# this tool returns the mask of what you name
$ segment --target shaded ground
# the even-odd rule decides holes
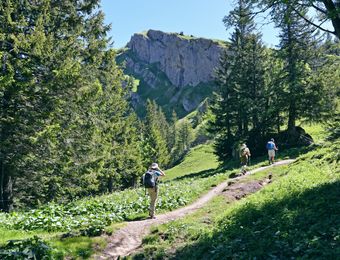
[[[165,223],[185,216],[204,206],[208,201],[218,194],[222,194],[232,199],[240,199],[251,193],[254,193],[270,182],[270,176],[266,179],[262,181],[251,181],[243,183],[237,181],[240,179],[245,177],[243,175],[224,182],[215,187],[192,204],[182,208],[160,215],[158,215],[156,219],[152,219],[130,222],[124,227],[120,229],[108,238],[108,244],[104,251],[94,256],[94,259],[116,259],[120,256],[126,256],[131,254],[139,248],[142,243],[143,237],[148,234],[151,226]],[[251,171],[247,174],[252,174],[275,166],[289,164],[295,160],[284,160],[269,166],[263,167]]]

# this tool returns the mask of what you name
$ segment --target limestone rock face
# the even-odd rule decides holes
[[[218,63],[219,57],[226,46],[210,39],[198,38],[183,35],[175,33],[165,33],[161,31],[150,30],[145,33],[137,33],[132,36],[130,41],[126,46],[134,57],[126,58],[126,66],[129,70],[138,75],[142,76],[145,81],[152,87],[157,86],[158,76],[155,72],[159,70],[163,72],[171,83],[173,85],[179,88],[186,86],[195,86],[203,82],[208,82],[213,80],[213,72]],[[154,71],[152,71],[146,66],[152,64],[156,67]]]

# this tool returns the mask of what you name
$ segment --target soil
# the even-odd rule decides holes
[[[143,237],[147,235],[152,225],[157,225],[181,218],[188,214],[192,213],[196,210],[202,207],[211,199],[215,196],[221,194],[233,200],[237,200],[242,198],[261,189],[265,185],[271,182],[271,174],[264,180],[259,181],[257,180],[245,182],[239,182],[240,179],[244,178],[244,175],[231,179],[220,184],[209,191],[192,204],[164,214],[156,216],[156,218],[130,222],[125,226],[117,231],[111,236],[107,237],[108,241],[107,247],[101,252],[94,256],[94,259],[117,259],[120,257],[127,256],[133,253],[141,246]],[[275,166],[289,164],[295,160],[283,160],[272,165],[259,168],[248,172],[246,175],[252,174]]]

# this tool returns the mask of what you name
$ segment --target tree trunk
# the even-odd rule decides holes
[[[0,164],[1,171],[0,180],[0,210],[2,210],[6,212],[12,211],[13,209],[13,183],[12,176],[5,171],[5,166],[3,161],[1,161]]]
[[[296,116],[295,102],[293,102],[295,101],[291,102],[289,109],[288,126],[288,132],[289,134],[293,134],[293,136],[295,132]]]
[[[108,182],[108,190],[110,194],[113,190],[113,177],[109,177]]]
[[[331,0],[325,0],[321,1],[323,2],[327,10],[327,13],[330,18],[335,31],[334,34],[338,37],[336,38],[340,39],[340,9],[340,3],[335,3]]]
[[[289,77],[288,75],[289,80],[288,85],[289,83],[289,90],[290,100],[288,110],[288,130],[289,140],[293,140],[293,139],[295,135],[295,126],[297,114],[296,107],[296,101],[295,96],[297,91],[296,88],[296,80],[297,82],[296,75],[296,59],[294,51],[294,45],[293,43],[294,41],[292,36],[293,34],[291,25],[289,23],[287,24],[288,30],[288,46],[289,44],[288,51],[288,69]]]

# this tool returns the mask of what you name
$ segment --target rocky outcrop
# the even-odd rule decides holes
[[[219,57],[225,46],[219,42],[208,39],[191,37],[175,33],[166,33],[154,30],[150,30],[145,33],[139,33],[132,35],[130,42],[126,45],[130,54],[125,57],[126,67],[129,71],[142,77],[146,83],[152,87],[156,87],[159,82],[159,76],[157,71],[164,73],[171,84],[179,88],[186,86],[195,86],[203,82],[208,82],[213,80],[213,71],[218,63]],[[154,70],[150,69],[150,64],[154,65]]]

